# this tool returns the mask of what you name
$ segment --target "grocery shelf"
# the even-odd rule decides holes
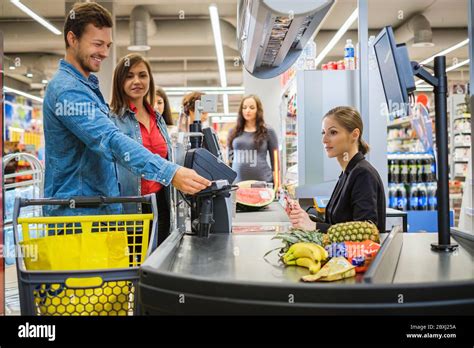
[[[461,181],[465,181],[466,177],[465,175],[455,175],[456,180]]]
[[[405,117],[396,120],[391,123],[390,123],[386,126],[389,128],[396,128],[401,127],[408,126],[412,123],[411,122],[409,117]]]
[[[454,121],[466,119],[471,119],[471,118],[470,114],[469,116],[461,116],[457,115],[459,116],[455,116],[453,120]]]
[[[394,138],[390,138],[386,140],[391,141],[415,141],[419,140],[416,138],[412,138],[400,137],[396,137]]]

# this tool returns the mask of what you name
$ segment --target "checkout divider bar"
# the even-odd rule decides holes
[[[384,241],[375,258],[364,275],[363,280],[364,283],[375,283],[379,284],[384,283],[392,284],[394,278],[403,244],[403,229],[399,226],[395,226],[391,231]]]

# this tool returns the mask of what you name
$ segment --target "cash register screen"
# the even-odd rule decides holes
[[[397,50],[397,46],[394,37],[392,27],[385,27],[380,33],[376,39],[374,44],[374,48],[377,60],[386,100],[389,114],[395,115],[399,117],[407,116],[408,114],[407,105],[409,105],[408,94],[406,87],[400,60]]]
[[[222,155],[222,153],[217,135],[213,129],[209,127],[202,129],[202,132],[204,136],[203,143],[203,147],[213,154],[213,155],[222,160],[223,160]]]

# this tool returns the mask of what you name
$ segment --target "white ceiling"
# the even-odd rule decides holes
[[[221,18],[235,28],[237,12],[237,0],[114,0],[114,8],[118,23],[117,28],[123,26],[125,30],[118,30],[115,40],[118,44],[117,58],[127,53],[126,47],[129,41],[127,29],[127,22],[133,7],[144,4],[160,27],[160,21],[176,21],[176,33],[170,38],[153,38],[153,45],[147,56],[153,63],[154,72],[163,86],[219,86],[219,81],[217,64],[212,36],[208,36],[209,24],[208,6],[212,3],[217,4]],[[458,42],[467,37],[467,0],[368,0],[369,8],[369,31],[375,35],[384,25],[392,25],[397,36],[397,28],[401,28],[414,14],[422,13],[431,23],[435,46],[431,48],[414,48],[408,43],[411,60],[422,60]],[[62,55],[62,38],[55,36],[11,4],[9,0],[0,0],[0,31],[6,31],[5,51],[8,58],[29,55],[33,69],[45,54]],[[315,40],[319,51],[325,46],[332,36],[356,7],[357,0],[339,0],[324,23]],[[64,17],[66,0],[21,0],[24,4],[60,27]],[[233,35],[224,36],[224,51],[226,56],[229,85],[242,85],[242,68],[233,64],[238,55]],[[357,22],[328,55],[326,60],[337,60],[342,59],[345,38],[351,38],[357,43]],[[186,20],[201,20],[202,25],[197,26],[194,33],[184,32],[185,25],[180,28],[179,15],[184,13]],[[468,58],[467,46],[448,55],[448,64],[452,63],[453,59],[463,60]],[[12,38],[11,30],[21,34]],[[455,72],[454,77],[460,77],[461,72]]]

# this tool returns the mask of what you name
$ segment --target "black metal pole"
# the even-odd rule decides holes
[[[447,102],[447,87],[446,64],[446,56],[437,56],[434,61],[434,68],[435,76],[438,80],[438,84],[434,87],[435,101],[435,112],[436,116],[435,120],[436,134],[437,160],[437,190],[438,212],[438,243],[431,243],[432,250],[443,251],[451,251],[457,248],[457,244],[450,244],[450,229],[449,206],[449,175],[448,152]]]

